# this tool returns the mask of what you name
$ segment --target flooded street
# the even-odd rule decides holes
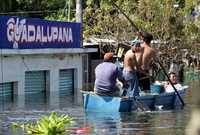
[[[108,114],[100,113],[85,113],[82,105],[78,105],[73,97],[62,97],[59,102],[55,102],[55,107],[49,106],[48,100],[38,100],[34,103],[26,104],[24,108],[21,108],[11,103],[7,105],[5,104],[1,104],[0,119],[1,128],[0,129],[0,134],[5,135],[13,135],[22,134],[20,131],[12,132],[11,127],[12,123],[15,122],[21,123],[25,123],[29,121],[36,121],[42,115],[48,115],[51,111],[55,111],[59,114],[68,114],[76,119],[76,122],[73,128],[88,127],[91,129],[91,132],[86,134],[97,135],[161,135],[159,134],[166,135],[170,135],[172,134],[181,135],[185,134],[185,129],[190,119],[191,113],[193,109],[197,108],[196,100],[194,98],[198,98],[198,96],[195,96],[195,91],[198,91],[200,86],[199,82],[190,83],[190,87],[184,101],[185,101],[186,105],[184,109],[171,110],[163,111],[159,111],[144,113],[146,112],[117,113]],[[30,101],[35,101],[36,97],[32,96],[32,100],[30,96]]]

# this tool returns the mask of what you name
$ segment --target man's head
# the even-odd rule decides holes
[[[135,40],[131,41],[131,45],[134,46],[139,46],[141,42],[139,39],[133,39]]]
[[[153,39],[153,38],[152,34],[148,33],[149,32],[142,31],[141,33],[140,31],[140,36],[141,40],[143,40],[146,44],[150,44]]]
[[[134,39],[131,43],[132,47],[131,48],[133,52],[138,52],[139,51],[141,46],[140,47],[141,41],[137,39]]]
[[[172,83],[175,84],[177,83],[177,78],[176,73],[172,72],[170,72],[169,75],[169,77]]]
[[[107,62],[112,62],[113,60],[113,53],[111,52],[107,52],[109,53],[105,53],[104,57],[104,61]]]

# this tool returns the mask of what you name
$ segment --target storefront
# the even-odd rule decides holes
[[[81,93],[79,91],[83,86],[84,79],[83,72],[87,71],[87,66],[84,65],[85,58],[87,58],[88,53],[96,52],[96,49],[88,48],[82,48],[80,40],[80,23],[73,23],[52,21],[48,21],[39,19],[27,18],[12,17],[6,16],[0,16],[0,47],[1,45],[0,56],[1,60],[0,61],[0,91],[1,97],[9,96],[9,98],[16,97],[13,95],[17,95],[17,103],[23,106],[32,94],[42,93],[46,93],[50,94],[50,102],[54,102],[55,98],[53,98],[56,91],[59,96],[66,95],[73,95],[81,97]],[[79,98],[80,100],[83,98]]]

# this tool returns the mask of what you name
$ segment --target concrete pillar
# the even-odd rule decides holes
[[[25,74],[23,71],[21,75],[22,76],[24,77],[21,77],[19,81],[17,82],[18,86],[17,84],[18,87],[14,87],[14,94],[16,92],[17,97],[16,101],[17,99],[17,106],[20,108],[24,108],[25,104]]]
[[[50,107],[56,108],[54,107],[59,107],[59,70],[57,69],[52,69],[51,71],[50,69],[50,74],[49,79],[50,77],[49,86],[50,86],[49,89],[49,99]]]
[[[75,81],[74,79],[75,85],[76,83],[74,90],[75,88],[74,96],[78,98],[76,100],[78,104],[81,104],[82,102],[82,95],[80,91],[83,87],[83,73],[82,68],[79,67],[79,68],[75,70]]]

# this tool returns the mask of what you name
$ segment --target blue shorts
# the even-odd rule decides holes
[[[126,82],[125,88],[124,89],[125,92],[126,90],[126,94],[123,96],[130,96],[128,97],[137,96],[139,95],[139,85],[137,73],[136,71],[129,71],[123,70],[123,76]]]

